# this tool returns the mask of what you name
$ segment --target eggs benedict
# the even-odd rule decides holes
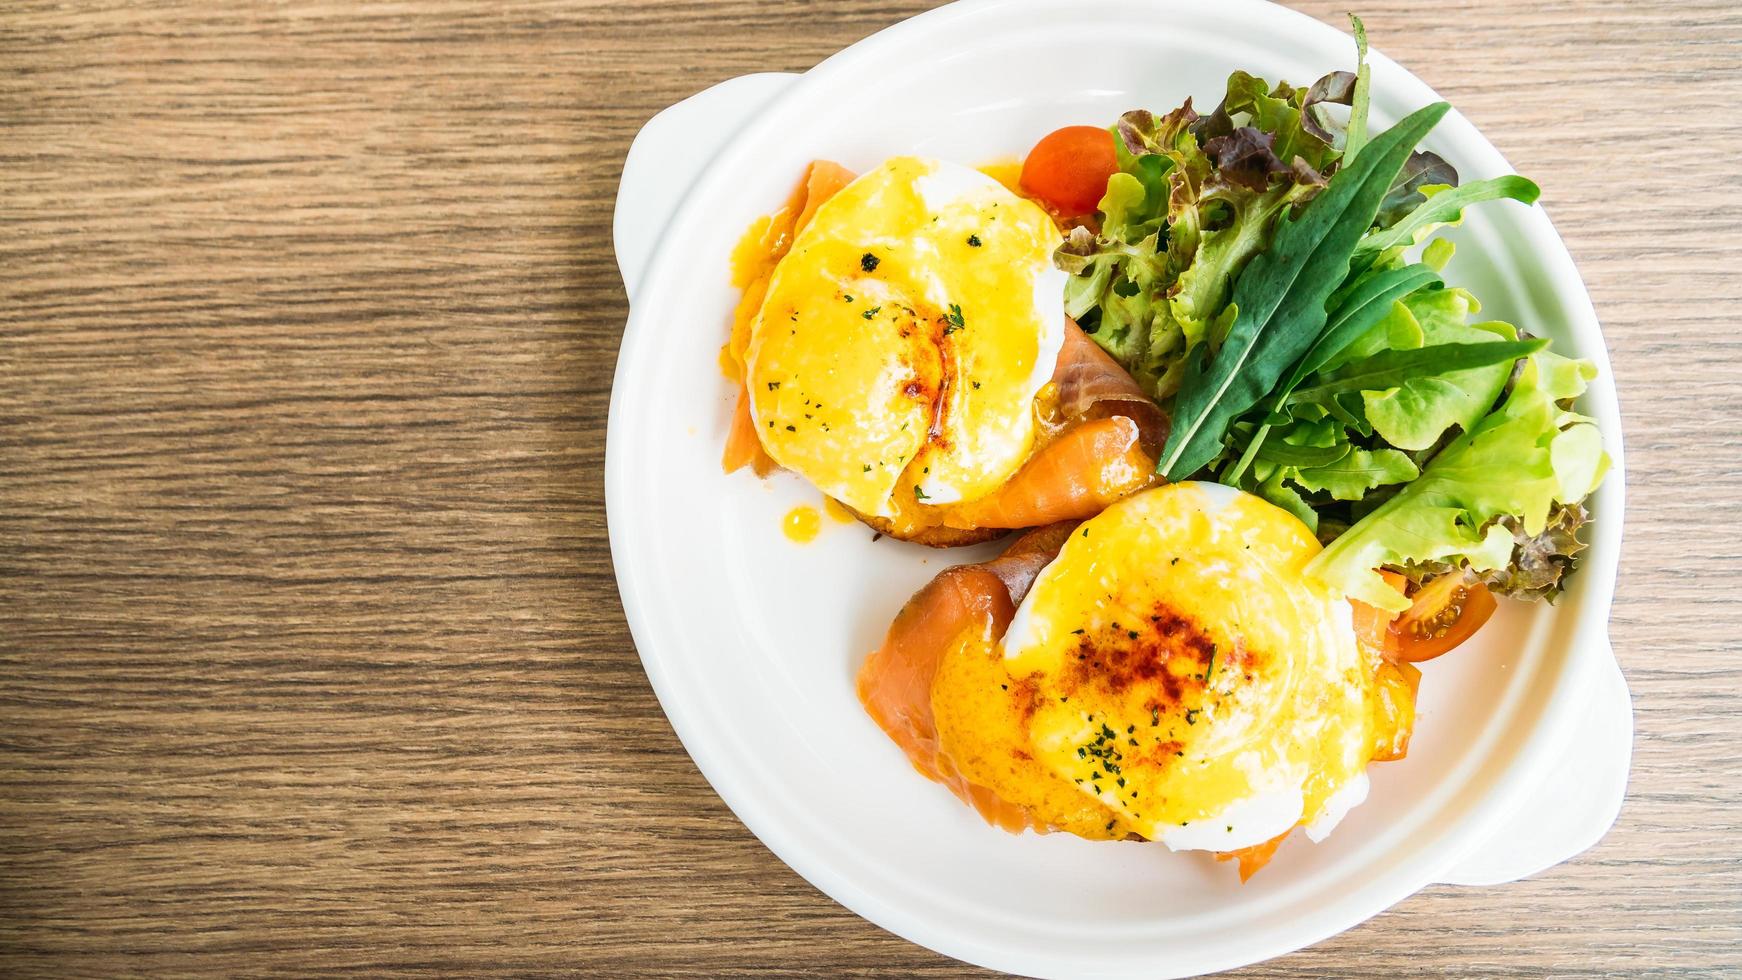
[[[1121,500],[1087,521],[1031,531],[995,562],[947,570],[911,600],[860,672],[857,689],[868,711],[922,773],[948,786],[994,823],[1011,830],[1061,831],[1092,839],[1140,839],[1241,860],[1243,877],[1255,870],[1297,825],[1319,841],[1367,794],[1367,764],[1403,756],[1412,726],[1416,670],[1384,659],[1357,640],[1349,605],[1299,573],[1321,547],[1299,520],[1255,496],[1215,484],[1183,483],[1150,489]]]
[[[726,465],[789,468],[885,534],[943,546],[994,536],[1007,529],[1087,516],[1151,481],[1160,413],[1128,376],[1064,316],[1064,276],[1051,261],[1062,234],[1046,211],[977,170],[940,161],[900,156],[856,178],[833,164],[814,164],[799,196],[756,229],[727,364],[742,382],[740,405],[727,448]]]

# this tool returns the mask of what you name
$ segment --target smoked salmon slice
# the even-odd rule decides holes
[[[749,408],[749,396],[740,383],[738,396],[722,459],[723,467],[728,474],[748,465],[758,477],[766,476],[776,468],[775,462],[765,451],[756,432]]]
[[[945,521],[950,526],[967,528],[990,527],[1035,527],[1065,520],[1079,520],[1094,516],[1110,504],[1154,481],[1155,459],[1141,446],[1140,425],[1128,416],[1113,416],[1081,422],[1066,429],[1020,468],[1016,474],[989,497],[950,509]]]
[[[1238,861],[1238,869],[1241,882],[1245,883],[1258,871],[1268,864],[1281,844],[1292,833],[1291,829],[1265,842],[1233,851],[1217,853],[1215,857],[1218,862]]]
[[[1110,417],[1126,417],[1137,423],[1145,447],[1151,456],[1158,455],[1168,433],[1167,416],[1137,382],[1103,349],[1071,319],[1067,318],[1065,338],[1051,379],[1056,386],[1059,418],[1067,422]]]
[[[1027,809],[1010,803],[962,776],[941,748],[930,695],[940,661],[964,630],[986,631],[986,635],[1001,636],[1041,569],[1055,557],[1077,523],[1067,522],[1030,531],[1017,539],[1003,555],[989,562],[947,568],[911,598],[896,616],[881,647],[870,655],[857,676],[857,694],[868,713],[902,750],[919,773],[945,786],[978,811],[990,823],[1013,832],[1028,828],[1047,830]]]

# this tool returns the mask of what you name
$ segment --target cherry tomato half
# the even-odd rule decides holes
[[[1497,608],[1497,602],[1484,584],[1471,580],[1465,572],[1451,572],[1428,581],[1414,595],[1411,608],[1401,614],[1389,626],[1395,659],[1408,662],[1420,662],[1433,659],[1461,644],[1486,622]]]
[[[1365,646],[1378,650],[1393,661],[1414,663],[1433,659],[1461,644],[1486,622],[1498,606],[1487,587],[1462,572],[1452,572],[1428,581],[1413,594],[1411,607],[1397,616],[1360,602],[1354,602],[1353,624],[1358,638]],[[1402,575],[1389,571],[1381,571],[1387,583],[1402,592],[1406,581]]]
[[[1112,135],[1108,130],[1091,126],[1068,126],[1050,133],[1039,141],[1024,160],[1019,185],[1064,218],[1076,217],[1093,212],[1105,192],[1108,179],[1117,169],[1117,159]]]

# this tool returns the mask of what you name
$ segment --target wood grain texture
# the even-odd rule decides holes
[[[9,975],[297,973],[970,976],[976,972],[885,934],[828,901],[766,852],[713,795],[671,733],[641,673],[615,597],[600,474],[611,369],[625,310],[607,220],[625,148],[652,112],[711,83],[752,70],[798,70],[926,4],[781,0],[190,3],[10,1],[0,9],[0,971]],[[1361,5],[1377,44],[1451,99],[1544,191],[1544,202],[1585,273],[1610,343],[1626,416],[1631,501],[1613,637],[1637,702],[1632,794],[1618,826],[1594,852],[1534,879],[1495,889],[1432,888],[1347,934],[1244,975],[1578,976],[1742,973],[1742,587],[1742,338],[1741,9],[1727,0],[1370,1]],[[1305,0],[1297,6],[1335,23],[1345,3]]]

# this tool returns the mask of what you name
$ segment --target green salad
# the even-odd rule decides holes
[[[1564,357],[1513,324],[1480,318],[1478,299],[1442,276],[1454,247],[1434,233],[1460,222],[1465,207],[1502,198],[1534,204],[1538,187],[1519,175],[1461,184],[1452,165],[1417,146],[1448,110],[1444,103],[1426,106],[1381,133],[1369,132],[1369,79],[1364,32],[1356,19],[1357,71],[1332,73],[1303,89],[1234,72],[1220,106],[1203,116],[1189,102],[1165,114],[1129,111],[1112,126],[1118,162],[1093,221],[1073,230],[1055,258],[1068,273],[1067,312],[1172,414],[1157,470],[1169,480],[1215,480],[1259,495],[1301,518],[1327,545],[1307,571],[1345,594],[1384,610],[1406,610],[1411,602],[1379,573],[1387,569],[1419,582],[1458,569],[1500,595],[1553,600],[1579,549],[1586,500],[1610,465],[1596,424],[1571,406],[1596,373],[1590,362]]]

